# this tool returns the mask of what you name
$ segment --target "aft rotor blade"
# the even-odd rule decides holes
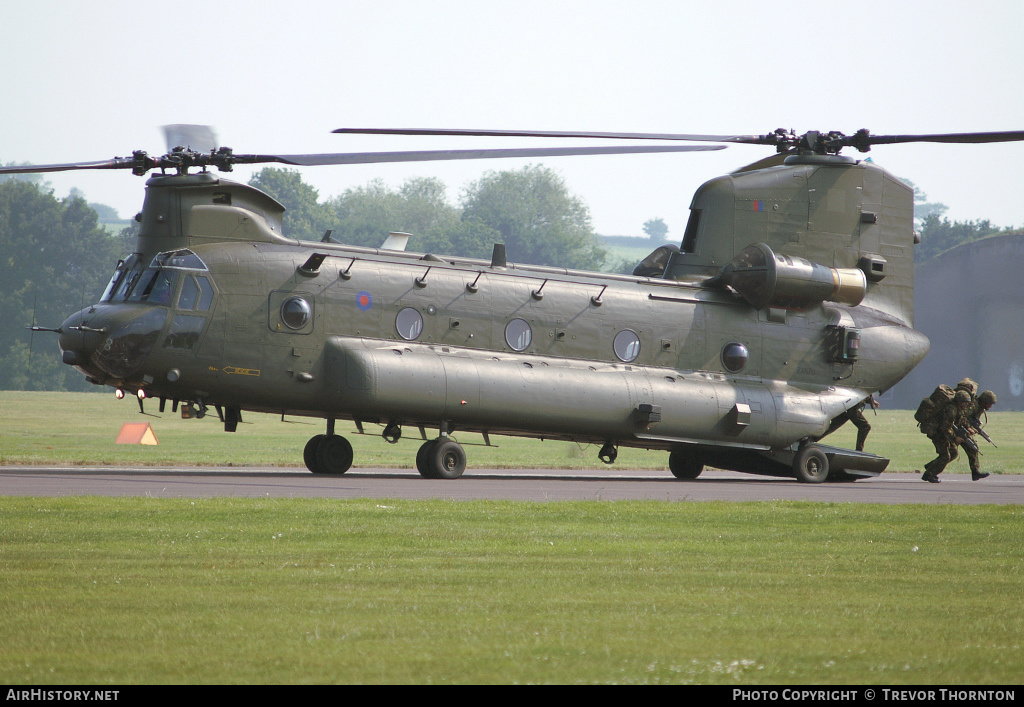
[[[333,133],[352,134],[385,135],[452,136],[516,137],[569,138],[627,139],[644,139],[678,141],[723,142],[758,142],[762,136],[748,135],[713,135],[662,133],[562,131],[512,130],[457,129],[385,128],[340,128],[332,131]]]
[[[872,135],[864,129],[851,136],[835,133],[816,132],[800,135],[781,129],[762,135],[727,135],[617,132],[447,129],[401,128],[339,128],[333,133],[383,135],[459,136],[624,139],[733,143],[775,146],[781,152],[802,144],[804,148],[819,152],[830,151],[834,152],[844,146],[851,146],[866,152],[872,145],[918,142],[955,143],[984,143],[1017,141],[1024,140],[1024,131],[986,132],[909,135]],[[813,136],[814,146],[809,146],[808,138]]]
[[[721,150],[725,146],[611,146],[603,147],[536,148],[384,152],[312,154],[264,156],[260,155],[236,155],[236,161],[240,163],[275,162],[303,166],[350,164],[393,163],[427,161],[563,156],[662,153]]]
[[[870,135],[870,144],[892,144],[914,142],[959,143],[969,144],[1020,141],[1024,141],[1024,131],[1005,131],[999,132],[948,133],[944,134],[900,135]]]

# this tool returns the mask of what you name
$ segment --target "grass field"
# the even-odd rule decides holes
[[[522,683],[881,684],[1017,684],[1024,673],[1024,609],[1021,602],[1024,511],[1016,506],[951,507],[789,503],[564,502],[556,503],[183,499],[5,498],[0,513],[0,684]]]
[[[324,421],[290,417],[284,422],[276,415],[246,413],[237,433],[225,433],[214,412],[201,420],[184,420],[169,411],[159,416],[141,416],[134,398],[117,401],[111,393],[49,393],[0,391],[0,464],[125,465],[302,466],[302,450],[309,437],[324,431]],[[468,468],[601,468],[597,446],[492,436],[493,447],[485,447],[479,435],[456,435],[467,446]],[[931,443],[918,430],[909,411],[883,410],[866,414],[873,428],[866,449],[891,460],[888,471],[913,471],[935,456]],[[377,426],[366,426],[367,435],[357,435],[353,424],[338,422],[338,433],[346,435],[354,445],[356,467],[412,468],[420,439],[418,430],[406,428],[404,438],[394,445],[384,442]],[[993,473],[1024,473],[1024,413],[991,412],[986,429],[999,447],[981,441],[983,469]],[[615,469],[667,469],[667,453],[621,447]],[[125,422],[149,422],[159,443],[155,446],[113,444]],[[848,424],[825,440],[828,444],[853,448],[856,429]],[[945,473],[969,473],[963,454]],[[157,413],[157,403],[148,400],[147,411]]]
[[[108,684],[493,683],[1016,685],[1024,674],[1023,509],[1019,506],[941,506],[786,503],[553,502],[547,503],[279,499],[25,498],[0,496],[0,685]],[[117,402],[110,394],[0,393],[0,464],[183,464],[298,465],[305,440],[323,426],[250,415],[235,434],[222,433],[216,419],[142,418],[134,401]],[[469,447],[471,466],[598,466],[595,448],[501,438],[499,448]],[[904,410],[873,414],[869,449],[892,458],[896,469],[917,467],[932,453]],[[988,428],[1000,448],[986,450],[985,469],[1020,474],[1020,415],[996,412]],[[358,465],[410,467],[417,442],[352,436]],[[159,446],[113,444],[123,422],[151,421]],[[665,454],[622,449],[620,467],[662,468]],[[853,428],[836,433],[834,444],[852,445]]]

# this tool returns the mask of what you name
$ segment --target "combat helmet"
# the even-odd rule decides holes
[[[976,395],[978,390],[978,384],[969,378],[963,378],[957,385],[955,389],[958,391],[965,391],[972,396]]]
[[[953,402],[958,405],[966,403],[969,404],[971,401],[971,395],[965,390],[957,390],[953,398]]]
[[[978,398],[979,403],[986,407],[992,407],[996,402],[997,398],[993,391],[989,390],[986,390],[979,395]]]

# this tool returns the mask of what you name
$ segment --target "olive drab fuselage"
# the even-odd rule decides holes
[[[202,409],[216,406],[229,426],[243,410],[326,418],[331,440],[334,420],[353,420],[361,432],[366,425],[439,429],[443,438],[461,431],[515,435],[670,450],[676,455],[691,453],[719,466],[772,473],[750,460],[781,458],[786,466],[799,446],[824,434],[831,420],[875,392],[889,389],[927,353],[928,341],[912,328],[913,278],[912,190],[875,165],[833,156],[802,158],[709,181],[695,194],[681,250],[661,259],[654,276],[614,275],[447,256],[299,241],[282,236],[282,206],[261,191],[202,173],[149,179],[136,253],[121,264],[101,302],[72,316],[61,328],[63,358],[98,383]],[[322,462],[312,439],[307,464]]]

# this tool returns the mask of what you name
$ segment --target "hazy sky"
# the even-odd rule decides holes
[[[913,133],[1024,129],[1024,4],[1020,0],[804,2],[790,0],[646,1],[472,0],[266,1],[0,0],[0,73],[4,108],[0,116],[0,163],[102,160],[141,149],[161,155],[165,147],[159,126],[170,123],[208,123],[235,152],[289,153],[530,146],[531,140],[339,136],[329,132],[337,127],[439,127],[742,134],[763,134],[778,128]],[[589,206],[599,234],[641,234],[644,220],[663,217],[675,241],[681,237],[692,193],[703,181],[768,155],[769,147],[733,146],[719,152],[652,156],[568,157],[545,160]],[[946,205],[953,220],[990,218],[997,226],[1024,226],[1024,143],[991,146],[903,145],[875,147],[872,159]],[[536,160],[302,168],[303,177],[324,199],[377,178],[396,188],[411,176],[438,176],[455,204],[464,186],[489,170],[518,168]],[[44,175],[59,197],[78,185],[90,201],[111,204],[126,218],[142,207],[143,180],[120,171]],[[246,182],[253,170],[238,169],[233,178]]]

